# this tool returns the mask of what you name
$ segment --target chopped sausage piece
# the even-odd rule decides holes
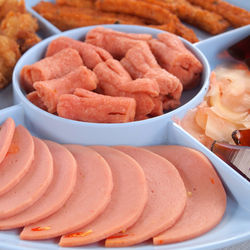
[[[15,123],[13,119],[11,118],[7,118],[0,127],[0,164],[4,159],[8,151],[11,144],[15,129]]]
[[[100,155],[90,148],[79,145],[64,145],[73,155],[75,157],[77,164],[77,180],[73,192],[63,207],[53,214],[46,218],[24,228],[20,235],[20,239],[31,240],[47,239],[63,235],[71,232],[86,225],[98,217],[103,212],[110,201],[112,189],[113,187],[112,174],[108,164]]]
[[[61,208],[69,198],[73,191],[76,181],[77,167],[75,159],[71,153],[63,146],[57,143],[50,141],[44,141],[49,148],[53,158],[53,178],[51,183],[46,191],[40,199],[36,201],[33,205],[21,212],[15,215],[5,219],[0,219],[0,229],[11,229],[20,227],[34,223],[47,217],[55,212]]]
[[[59,98],[63,94],[72,94],[76,88],[83,88],[89,90],[94,90],[97,86],[98,80],[94,72],[90,70],[84,66],[80,66],[60,78],[42,81],[36,81],[33,85],[42,101],[45,105],[50,113],[56,113],[56,108]]]
[[[227,198],[226,193],[218,175],[209,160],[201,153],[197,150],[181,146],[167,145],[163,145],[159,146],[152,146],[145,148],[169,160],[178,170],[184,182],[187,192],[187,202],[186,207],[182,216],[174,226],[154,237],[153,241],[155,245],[179,242],[193,238],[205,233],[217,225],[223,217],[226,207],[226,200]]]
[[[153,79],[144,78],[133,80],[128,73],[123,67],[119,61],[112,59],[110,59],[105,62],[99,64],[93,69],[99,80],[99,84],[100,92],[106,95],[115,96],[125,96],[134,98],[136,101],[136,118],[139,117],[145,116],[151,113],[155,106],[154,102],[154,98],[159,97],[159,87],[156,81]]]
[[[168,33],[158,33],[158,39],[152,39],[148,42],[153,53],[161,67],[162,67],[172,74],[179,78],[183,85],[184,89],[189,89],[197,86],[200,82],[202,69],[202,65],[198,59],[186,48],[182,42],[176,35]]]
[[[33,85],[34,82],[39,81],[49,80],[51,79],[58,78],[68,73],[83,64],[82,60],[79,54],[75,49],[67,48],[62,50],[50,57],[47,57],[31,65],[27,65],[22,68],[20,75],[20,79],[21,85],[25,91],[29,92],[34,90]]]
[[[47,106],[46,107],[42,100],[40,96],[39,96],[37,91],[33,91],[29,93],[26,96],[27,99],[36,106],[43,110],[48,111]]]
[[[114,31],[114,30],[101,27],[98,27],[93,29],[88,32],[86,38],[86,42],[97,46],[102,48],[108,51],[114,58],[119,59],[120,59],[125,56],[126,52],[132,47],[136,45],[141,43],[142,41],[146,41],[151,40],[152,36],[148,34],[137,34]]]
[[[59,244],[61,246],[76,246],[90,244],[104,239],[129,227],[137,221],[142,212],[147,201],[148,193],[146,181],[144,173],[139,164],[133,159],[127,155],[113,148],[104,146],[91,146],[91,148],[98,152],[106,160],[110,167],[112,172],[114,186],[111,197],[111,201],[103,213],[94,221],[83,228],[79,229],[75,232],[61,237]],[[81,235],[82,233],[83,237],[77,237],[77,235]]]
[[[125,97],[117,97],[107,96],[88,91],[84,89],[79,89],[74,93],[77,95],[69,94],[64,94],[59,98],[59,102],[57,106],[57,112],[59,116],[70,119],[81,121],[89,122],[110,123],[121,123],[133,121],[135,116],[136,104],[135,100],[133,98]]]
[[[127,146],[115,146],[115,148],[127,154],[136,160],[141,166],[145,174],[148,186],[148,201],[142,214],[135,224],[120,234],[114,235],[106,239],[105,244],[106,247],[122,247],[129,246],[143,242],[157,235],[164,230],[173,226],[183,213],[186,203],[187,196],[185,187],[181,177],[174,165],[162,157],[142,148]]]
[[[30,168],[32,162],[34,158],[34,144],[33,139],[31,135],[28,130],[21,125],[18,125],[15,129],[12,141],[8,150],[7,154],[4,159],[0,164],[0,195],[4,194],[16,185],[26,174]]]
[[[33,137],[35,147],[34,152],[34,159],[28,172],[20,181],[20,182],[6,193],[0,196],[0,218],[1,220],[15,215],[19,213],[34,204],[46,191],[52,180],[53,176],[53,162],[51,154],[48,148],[45,143],[41,140],[35,137]]]
[[[46,57],[51,56],[65,48],[70,48],[74,49],[78,51],[83,61],[83,64],[90,69],[92,69],[99,63],[107,60],[108,59],[112,58],[111,54],[107,51],[99,47],[95,46],[91,44],[80,41],[67,37],[62,36],[52,41],[49,45],[46,52]]]

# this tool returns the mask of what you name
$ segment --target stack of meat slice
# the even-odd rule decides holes
[[[27,129],[20,125],[16,127],[13,118],[9,118],[0,126],[0,229],[5,230],[23,227],[19,237],[24,240],[38,240],[54,238],[60,236],[59,246],[79,246],[98,242],[104,239],[106,247],[117,247],[134,245],[152,239],[154,244],[163,244],[187,240],[205,233],[218,224],[222,218],[226,208],[226,194],[218,175],[209,161],[204,155],[193,149],[181,146],[152,146],[148,147],[116,146],[111,147],[103,146],[61,145],[55,142],[39,139],[31,135]]]

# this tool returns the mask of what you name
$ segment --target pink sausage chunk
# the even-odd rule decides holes
[[[183,213],[186,203],[186,190],[183,182],[176,168],[169,162],[165,159],[145,149],[128,146],[116,146],[115,148],[127,154],[136,160],[142,168],[146,177],[148,188],[148,201],[142,214],[135,224],[122,233],[106,239],[105,244],[106,247],[122,247],[129,246],[143,242],[157,235],[164,230],[174,225]]]
[[[133,121],[135,116],[136,104],[135,100],[133,98],[125,97],[117,97],[107,96],[99,94],[82,89],[77,89],[75,95],[69,94],[62,95],[59,100],[57,107],[57,112],[59,116],[70,119],[88,122],[111,123],[121,123]]]
[[[152,146],[146,148],[158,154],[173,163],[179,171],[186,187],[187,193],[188,195],[186,207],[182,216],[173,227],[163,232],[154,238],[153,241],[155,245],[173,243],[182,241],[194,238],[203,234],[215,227],[221,220],[224,214],[226,207],[226,193],[220,180],[214,168],[207,158],[201,153],[193,149],[180,146]]]
[[[24,66],[21,71],[20,75],[20,79],[21,85],[25,91],[29,92],[34,90],[33,85],[34,82],[39,81],[49,80],[60,77],[68,73],[83,64],[82,60],[79,54],[75,49],[67,48],[60,51],[51,57],[47,57],[31,65]]]
[[[5,194],[0,196],[0,218],[1,220],[15,215],[24,210],[32,205],[44,194],[51,182],[53,177],[53,162],[51,154],[48,148],[44,142],[37,138],[33,137],[35,148],[34,155],[34,159],[30,168],[28,172],[21,180],[18,184]]]
[[[92,149],[78,145],[64,145],[73,155],[75,158],[78,166],[76,183],[72,194],[62,208],[50,216],[33,224],[26,226],[20,234],[20,238],[26,240],[33,240],[48,239],[70,233],[86,225],[98,217],[103,212],[110,201],[113,184],[111,171],[106,161],[97,153]],[[43,229],[45,230],[38,230]]]
[[[72,193],[76,182],[77,165],[75,159],[71,153],[63,146],[51,141],[44,141],[49,148],[53,158],[53,178],[51,183],[46,191],[42,197],[36,201],[33,205],[21,212],[14,216],[4,219],[0,219],[0,229],[11,229],[20,227],[34,223],[47,217],[54,213],[62,207],[68,199]]]
[[[104,146],[92,146],[91,148],[103,156],[111,168],[114,186],[111,197],[111,201],[103,213],[95,220],[91,223],[75,232],[68,235],[64,235],[61,239],[59,245],[64,246],[75,246],[84,245],[99,241],[126,229],[132,225],[137,221],[143,210],[148,197],[146,179],[143,170],[137,162],[127,155],[113,148]],[[82,237],[77,237],[77,235],[82,235]]]
[[[76,88],[83,88],[89,90],[94,90],[97,86],[98,80],[94,72],[93,72],[84,66],[80,66],[60,78],[44,81],[37,81],[33,85],[42,101],[45,105],[50,113],[55,113],[57,105],[59,98],[62,94],[72,94]]]
[[[151,39],[152,37],[151,35],[147,34],[139,34],[125,33],[101,27],[98,27],[93,29],[88,32],[86,38],[86,42],[102,48],[108,51],[114,58],[119,59],[120,59],[125,56],[126,53],[130,48],[135,46],[139,44],[143,41],[147,41]]]
[[[14,134],[15,128],[15,123],[13,119],[11,118],[7,118],[4,123],[0,126],[0,164],[4,159],[8,151],[11,144],[12,139]]]
[[[32,162],[34,158],[34,144],[33,139],[31,135],[26,128],[20,125],[15,128],[15,130],[12,141],[6,156],[0,164],[0,195],[4,194],[16,185],[26,174],[30,168]]]
[[[62,36],[52,41],[49,45],[47,49],[46,56],[51,56],[60,51],[66,48],[70,48],[74,49],[78,51],[83,61],[83,64],[90,69],[92,69],[99,63],[107,60],[108,59],[112,58],[111,54],[107,51],[99,47],[83,42],[79,41],[66,37]]]
[[[180,80],[183,85],[183,89],[188,89],[196,87],[200,82],[202,69],[203,69],[202,65],[198,59],[186,48],[182,42],[176,35],[168,33],[158,33],[158,39],[153,39],[148,42],[152,51],[158,62],[161,66],[169,72],[174,75]]]

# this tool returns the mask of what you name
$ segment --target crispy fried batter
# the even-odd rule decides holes
[[[243,26],[249,24],[250,24],[250,12],[248,11],[221,0],[187,0],[191,3],[199,6],[207,10],[216,12],[222,16],[230,22],[232,26],[237,27]]]
[[[41,40],[35,33],[38,29],[38,25],[37,20],[32,17],[29,13],[23,13],[10,11],[2,21],[0,29],[2,34],[14,40],[19,44],[21,53],[23,53],[28,49]]]
[[[167,30],[171,32],[179,35],[181,32],[185,39],[189,39],[189,41],[194,42],[198,41],[198,40],[194,32],[190,29],[184,26],[180,21],[176,15],[172,14],[169,10],[153,4],[138,0],[139,1],[131,0],[96,0],[96,7],[103,11],[109,11],[121,13],[131,14],[145,18],[151,19],[155,21],[160,25],[164,25]],[[182,28],[182,32],[179,31],[180,27]]]
[[[8,85],[8,84],[11,80],[13,69],[17,61],[20,57],[20,53],[18,44],[13,40],[5,36],[1,35],[0,36],[0,89]]]
[[[15,0],[0,0],[0,23],[2,20],[10,10],[16,12],[26,13],[25,12],[25,4],[24,0],[19,0],[21,1]]]
[[[94,8],[94,2],[96,1],[92,0],[56,0],[56,4],[60,5],[64,5],[80,8]]]
[[[118,23],[123,24],[132,24],[143,25],[146,23],[155,23],[150,20],[144,19],[134,16],[125,14],[121,14],[108,12],[104,12],[91,8],[80,9],[68,6],[63,6],[47,2],[39,2],[34,8],[35,12],[36,11],[60,29],[62,30],[66,30],[78,27],[89,26],[89,25],[108,24]]]
[[[149,3],[160,6],[167,9],[178,16],[181,20],[193,25],[212,34],[216,34],[220,33],[224,31],[229,27],[229,23],[220,15],[216,14],[216,13],[205,10],[197,6],[192,5],[188,1],[184,0],[139,0],[141,1]]]

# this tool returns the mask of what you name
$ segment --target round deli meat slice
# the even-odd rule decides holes
[[[28,171],[34,158],[34,144],[33,139],[31,135],[28,130],[21,125],[18,125],[15,129],[12,141],[9,148],[7,154],[4,159],[0,164],[0,195],[4,194],[16,185],[25,175]]]
[[[34,203],[44,194],[51,182],[53,177],[53,162],[51,154],[48,148],[45,143],[41,140],[35,137],[33,137],[35,147],[34,152],[34,159],[28,172],[21,180],[18,184],[9,191],[1,196],[0,197],[0,219],[8,218],[17,214],[30,206]]]
[[[186,190],[183,182],[176,168],[169,162],[165,159],[145,149],[129,146],[115,146],[115,148],[127,154],[136,160],[141,166],[144,171],[146,177],[148,188],[148,200],[146,205],[142,214],[135,224],[122,233],[112,236],[106,239],[105,244],[106,247],[121,247],[133,245],[148,240],[173,225],[179,218],[182,214],[186,203]]]
[[[68,199],[72,193],[76,182],[77,165],[75,159],[71,153],[63,146],[57,143],[50,141],[44,141],[48,147],[52,155],[54,169],[52,182],[51,183],[46,191],[43,196],[30,207],[21,212],[14,216],[4,219],[0,220],[0,229],[11,229],[20,227],[34,223],[40,220],[45,218],[54,213],[62,207]]]
[[[114,234],[125,230],[137,221],[143,210],[147,200],[148,194],[146,181],[144,173],[139,164],[132,158],[122,152],[110,147],[104,146],[92,146],[90,147],[100,154],[106,160],[110,167],[112,172],[114,186],[112,191],[111,200],[104,212],[99,217],[89,224],[73,233],[65,235],[61,238],[59,245],[64,246],[75,246],[84,245],[96,242],[106,238]]]
[[[160,234],[152,239],[155,245],[178,242],[193,238],[205,233],[217,225],[223,217],[226,207],[226,193],[220,180],[215,170],[210,162],[203,154],[196,150],[181,146],[174,146],[152,146],[146,148],[158,154],[173,163],[179,171],[186,187],[188,196],[186,207],[182,216],[173,227]]]
[[[15,128],[15,123],[13,119],[11,118],[7,118],[4,123],[0,126],[0,163],[3,161],[8,151],[11,144],[12,139],[14,134]]]
[[[108,164],[99,154],[92,149],[79,145],[64,145],[73,155],[75,157],[77,164],[77,180],[72,194],[62,208],[47,218],[25,227],[21,233],[19,238],[26,240],[33,240],[48,239],[70,233],[88,224],[100,215],[104,210],[110,201],[112,189],[113,187],[112,174]]]

